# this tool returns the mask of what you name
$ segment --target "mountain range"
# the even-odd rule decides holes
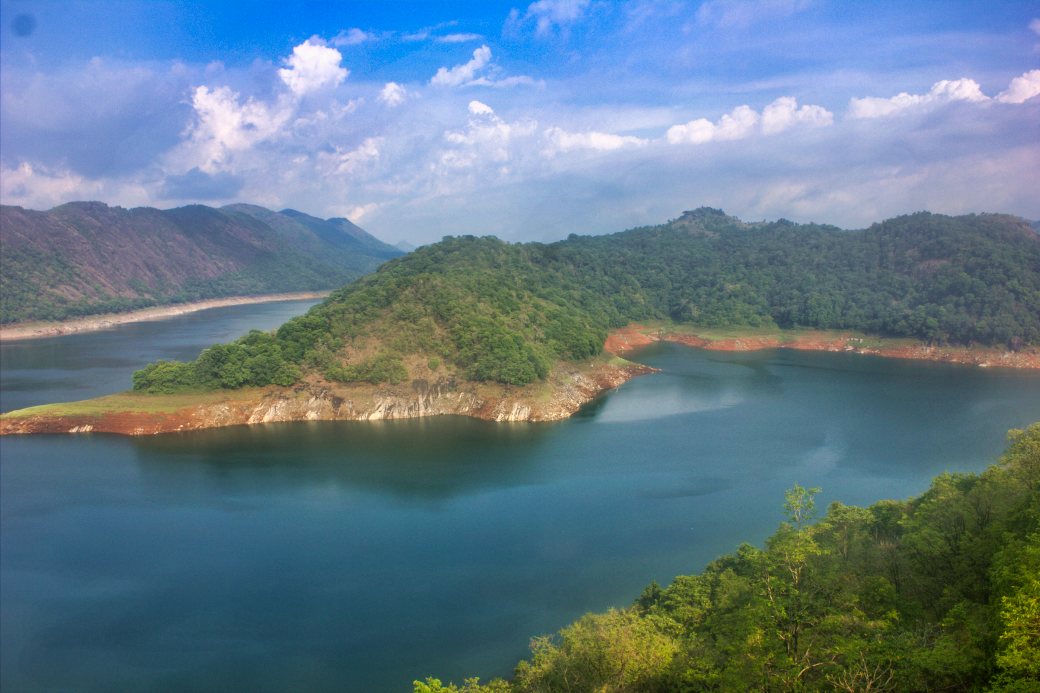
[[[194,205],[167,210],[113,207],[100,202],[72,202],[41,212],[14,206],[0,206],[0,323],[66,318],[219,297],[333,289],[375,269],[384,262],[403,253],[343,218],[321,219],[290,209],[275,212],[255,205],[237,204],[218,208]]]

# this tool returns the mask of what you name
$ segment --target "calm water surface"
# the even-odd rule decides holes
[[[1040,419],[1040,375],[832,354],[787,353],[719,354],[660,344],[639,356],[664,372],[634,380],[564,423],[496,425],[457,417],[395,422],[282,424],[133,439],[100,435],[0,438],[0,643],[0,682],[4,690],[286,690],[409,691],[412,678],[507,675],[533,635],[555,630],[586,611],[631,603],[646,583],[693,571],[743,541],[761,542],[781,519],[782,492],[794,483],[824,487],[821,500],[862,504],[919,493],[939,471],[982,469],[1000,452],[1006,430]],[[4,396],[44,401],[65,398],[70,390],[122,389],[141,360],[170,356],[171,335],[135,326],[91,347],[88,334],[13,358],[4,346]],[[185,353],[228,336],[228,315],[195,314],[180,333]],[[269,326],[272,305],[235,307],[236,331]]]

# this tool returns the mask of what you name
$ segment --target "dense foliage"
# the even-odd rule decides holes
[[[651,583],[631,608],[587,615],[553,636],[533,639],[531,659],[520,663],[511,682],[497,680],[484,685],[473,679],[458,687],[432,679],[415,683],[415,693],[497,693],[516,692],[790,690],[888,691],[947,690],[1040,691],[1040,426],[1038,422],[1025,431],[1011,431],[1009,448],[999,462],[980,475],[947,473],[936,478],[926,493],[908,501],[882,501],[866,509],[835,503],[814,523],[814,489],[792,488],[785,505],[789,518],[761,549],[748,545],[711,563],[701,574],[678,577],[665,589]]]
[[[858,232],[786,222],[747,224],[713,209],[700,209],[664,225],[606,236],[572,237],[554,244],[508,244],[493,238],[451,237],[386,264],[379,271],[334,293],[326,302],[281,327],[275,336],[287,365],[318,371],[335,380],[393,381],[403,371],[362,365],[380,355],[384,366],[412,355],[438,358],[467,379],[521,385],[544,378],[556,360],[581,360],[599,353],[608,330],[635,320],[668,319],[705,326],[752,326],[854,329],[882,335],[915,337],[935,343],[1002,345],[1011,348],[1040,343],[1040,238],[1024,221],[1003,215],[940,216],[923,213],[897,218]],[[142,375],[141,389],[151,389],[150,380]]]

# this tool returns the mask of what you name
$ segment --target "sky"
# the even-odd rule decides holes
[[[925,210],[942,213],[1005,212],[1040,220],[1040,2],[757,0],[538,0],[534,2],[252,2],[0,0],[0,202],[40,210],[73,200],[97,200],[126,207],[244,202],[350,219],[388,242],[427,243],[448,235],[494,235],[510,241],[543,241],[660,223],[700,206],[717,207],[746,220],[786,218],[860,228],[892,216]]]

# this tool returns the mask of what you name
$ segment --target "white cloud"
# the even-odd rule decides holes
[[[359,222],[365,217],[369,215],[381,206],[377,203],[369,203],[365,204],[354,206],[347,210],[346,218],[355,223]]]
[[[548,145],[543,151],[547,156],[552,156],[559,152],[565,152],[575,150],[613,151],[627,147],[634,147],[645,146],[649,141],[638,137],[620,135],[595,131],[577,132],[569,132],[559,127],[554,126],[545,130],[544,135]]]
[[[63,167],[54,168],[22,160],[17,166],[9,167],[0,163],[0,200],[3,204],[18,205],[31,209],[44,210],[66,202],[82,200],[100,200],[128,206],[143,206],[155,203],[154,199],[145,186],[134,180],[103,178],[89,178]]]
[[[536,121],[507,122],[498,116],[491,107],[481,101],[471,100],[468,105],[469,119],[467,129],[459,131],[446,131],[443,138],[452,146],[447,150],[440,153],[439,160],[440,166],[447,169],[463,169],[476,168],[489,163],[499,166],[499,172],[508,172],[507,168],[500,166],[512,160],[511,148],[518,138],[526,138],[533,134],[537,126]]]
[[[500,89],[521,86],[535,86],[540,87],[545,85],[544,81],[535,79],[529,76],[523,75],[519,75],[500,78],[479,77],[467,83],[467,86],[483,86]]]
[[[491,50],[487,45],[483,45],[473,51],[473,56],[471,60],[463,64],[457,65],[451,68],[440,67],[430,81],[431,85],[454,87],[470,82],[475,78],[477,73],[483,69],[491,62]]]
[[[408,97],[408,92],[403,86],[395,82],[387,82],[380,92],[378,99],[387,106],[391,108],[398,106],[404,103]]]
[[[1019,104],[1035,97],[1040,93],[1040,69],[1034,69],[1012,79],[1007,89],[996,96],[996,100],[1003,103]],[[1040,20],[1033,20],[1038,26],[1040,30]]]
[[[524,21],[531,19],[535,21],[537,35],[545,36],[551,33],[554,27],[564,28],[580,19],[589,5],[589,0],[539,0],[529,5],[524,16]],[[512,21],[517,21],[518,13],[514,10],[511,14]]]
[[[357,45],[377,38],[374,34],[364,31],[359,28],[352,28],[341,31],[328,42],[338,47]]]
[[[982,93],[979,84],[971,79],[964,78],[956,80],[942,80],[934,84],[927,94],[911,94],[904,92],[890,98],[876,97],[851,98],[847,114],[849,118],[859,119],[886,117],[910,109],[928,107],[954,101],[979,102],[987,101],[988,97]]]
[[[747,105],[743,105],[735,108],[728,114],[723,115],[718,122],[714,123],[704,118],[697,119],[684,124],[674,125],[667,130],[666,138],[669,143],[676,144],[684,143],[689,144],[700,144],[715,140],[731,140],[742,139],[753,133],[760,120],[760,115]]]
[[[472,41],[480,40],[484,37],[480,34],[470,33],[453,33],[435,37],[435,42],[442,43],[462,43]]]
[[[293,48],[293,53],[285,62],[287,67],[278,70],[279,77],[297,97],[328,86],[337,86],[347,78],[350,71],[340,65],[342,56],[338,50],[328,47],[319,39],[313,38]]]
[[[90,181],[79,175],[67,170],[51,170],[22,161],[16,168],[0,167],[0,194],[5,204],[16,204],[31,205],[37,208],[47,208],[79,196],[82,199],[94,199],[101,187],[99,183]]]
[[[468,105],[468,110],[471,115],[480,116],[494,116],[494,112],[491,107],[484,103],[476,100],[471,100]]]
[[[1038,35],[1040,35],[1040,18],[1034,18],[1029,24],[1029,28]]]
[[[211,89],[205,86],[199,86],[194,91],[192,101],[197,120],[191,129],[189,141],[185,143],[189,151],[186,169],[196,166],[208,174],[223,169],[234,152],[248,150],[256,144],[277,134],[291,117],[292,111],[288,104],[281,101],[273,107],[250,98],[241,104],[239,94],[225,86]]]
[[[362,167],[380,158],[380,148],[384,139],[380,137],[368,137],[356,149],[346,151],[336,146],[332,152],[319,152],[318,159],[326,175],[337,175],[354,174]]]
[[[804,105],[799,107],[795,97],[780,97],[766,106],[760,114],[747,105],[741,105],[724,115],[716,122],[701,118],[670,127],[666,133],[666,140],[672,144],[702,144],[712,141],[744,139],[754,134],[774,135],[796,126],[821,127],[832,125],[834,120],[832,113],[818,105]]]
[[[779,133],[797,125],[806,125],[815,127],[826,126],[833,124],[834,118],[832,113],[817,105],[804,105],[799,107],[794,97],[781,97],[766,106],[762,113],[762,131],[766,136]]]

